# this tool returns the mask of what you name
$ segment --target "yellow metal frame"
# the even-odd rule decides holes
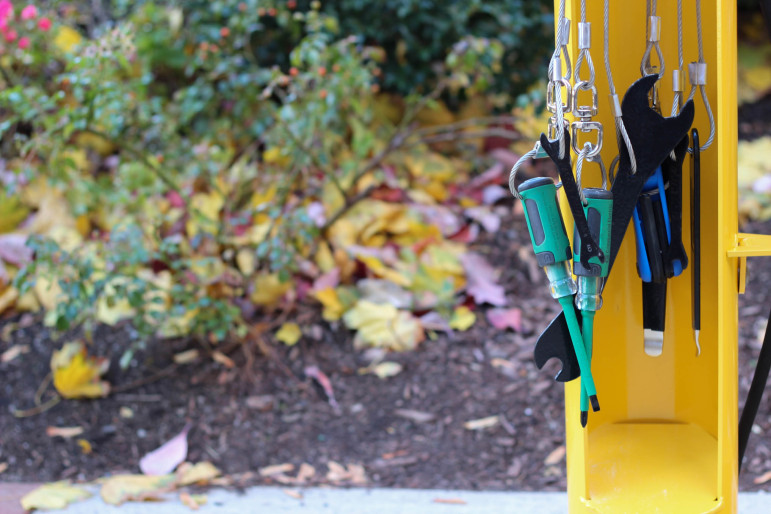
[[[708,93],[717,123],[716,142],[701,156],[702,284],[701,355],[697,356],[691,317],[691,268],[668,283],[668,308],[663,355],[650,357],[643,350],[641,283],[636,271],[633,235],[629,232],[614,266],[604,295],[605,305],[596,317],[593,372],[603,410],[591,414],[586,430],[579,424],[579,380],[566,384],[566,417],[569,512],[640,512],[693,513],[737,512],[738,468],[737,295],[742,288],[745,257],[771,254],[771,237],[738,233],[737,204],[737,105],[736,2],[732,0],[702,1],[705,60],[708,64]],[[610,60],[619,97],[640,75],[640,61],[646,46],[645,2],[611,0]],[[587,1],[587,20],[592,22],[592,48],[601,100],[607,98],[608,88],[603,62],[603,1]],[[677,65],[676,0],[659,0],[658,14],[662,19],[661,46],[668,71]],[[697,59],[695,0],[684,0],[684,52],[686,64]],[[607,164],[617,153],[613,121],[606,102],[602,104],[599,119],[607,130],[602,155]],[[695,122],[703,142],[708,136],[708,122],[701,100],[697,97]],[[670,70],[659,88],[664,112],[670,111],[672,99]],[[567,0],[567,15],[574,24],[580,19],[580,1]],[[686,207],[683,214],[684,246],[690,249],[690,210]],[[569,47],[573,63],[578,54],[576,38],[572,36]],[[690,159],[686,159],[683,183],[690,184]],[[685,186],[683,205],[690,206],[690,189]],[[599,177],[586,177],[591,185],[599,185]]]

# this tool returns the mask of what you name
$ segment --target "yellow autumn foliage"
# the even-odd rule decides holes
[[[106,396],[110,390],[109,382],[99,380],[101,376],[105,373],[109,366],[109,360],[102,358],[95,358],[88,355],[84,344],[80,341],[68,342],[59,350],[54,352],[51,358],[50,365],[53,377],[54,386],[61,396],[65,398],[94,398]]]

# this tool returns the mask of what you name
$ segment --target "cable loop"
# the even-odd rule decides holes
[[[527,161],[535,157],[541,149],[540,142],[536,142],[534,148],[523,155],[519,159],[512,168],[510,172],[509,183],[509,187],[511,192],[514,197],[521,200],[522,198],[517,189],[516,184],[517,175],[522,165]]]

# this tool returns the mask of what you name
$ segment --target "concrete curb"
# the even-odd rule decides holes
[[[326,514],[497,514],[507,512],[522,514],[562,514],[567,512],[567,495],[563,493],[459,491],[451,490],[377,489],[343,489],[321,488],[296,489],[276,487],[253,487],[242,493],[218,489],[207,492],[207,503],[195,512],[217,514],[242,514],[256,512],[270,514],[317,513]],[[180,503],[178,494],[170,494],[165,502],[126,503],[118,507],[103,504],[95,489],[95,496],[86,501],[72,504],[63,512],[67,514],[191,514],[192,510]],[[0,484],[0,513],[5,514],[23,514],[18,500],[37,484]],[[771,512],[771,493],[739,493],[739,513]]]

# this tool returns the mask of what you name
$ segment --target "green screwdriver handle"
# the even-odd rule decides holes
[[[613,196],[611,191],[599,188],[585,188],[583,192],[587,202],[584,209],[591,235],[595,238],[602,252],[606,255],[610,255]],[[610,260],[606,258],[602,263],[598,257],[592,257],[589,261],[589,267],[582,266],[578,253],[574,251],[573,259],[574,263],[574,272],[576,276],[597,277],[608,277]],[[574,235],[574,249],[580,249],[580,234],[575,230]]]
[[[557,200],[556,194],[557,190],[553,180],[547,177],[539,177],[528,180],[521,184],[518,190],[523,199],[526,220],[537,262],[542,267],[569,260],[572,254],[565,226]]]

